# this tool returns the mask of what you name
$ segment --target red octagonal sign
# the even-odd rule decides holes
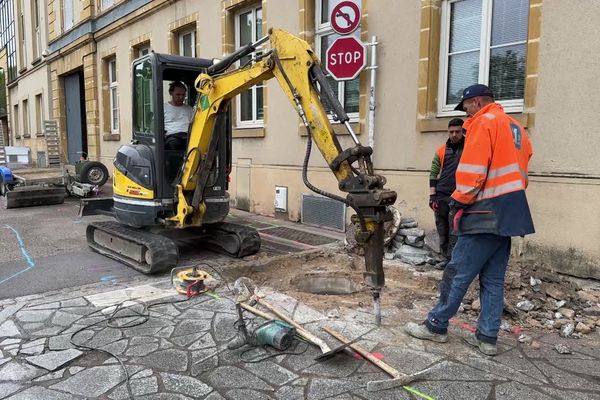
[[[366,64],[366,48],[359,40],[352,36],[337,38],[326,51],[326,70],[337,80],[350,80],[356,78]]]

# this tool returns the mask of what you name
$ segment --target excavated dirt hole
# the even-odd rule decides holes
[[[346,253],[342,250],[322,250],[315,252],[280,256],[265,260],[258,258],[224,270],[228,280],[232,281],[242,276],[248,277],[259,287],[266,286],[295,298],[301,302],[321,311],[327,311],[338,308],[371,307],[372,301],[371,291],[363,283],[364,258]],[[409,271],[391,266],[385,266],[386,285],[382,295],[382,307],[396,307],[400,309],[412,309],[414,302],[425,299],[429,299],[437,293],[437,280],[424,276],[416,277]]]

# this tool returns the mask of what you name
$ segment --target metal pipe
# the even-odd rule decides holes
[[[370,72],[369,105],[368,122],[368,146],[373,147],[374,145],[374,137],[375,115],[376,104],[375,100],[376,84],[377,54],[377,37],[373,35],[369,44],[368,44],[371,48],[370,66],[368,68]]]
[[[352,128],[349,121],[345,121],[344,124],[345,126],[352,138],[355,143],[355,144],[360,145],[359,139],[358,138]]]

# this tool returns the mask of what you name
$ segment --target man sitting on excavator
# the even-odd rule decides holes
[[[187,90],[185,85],[179,81],[175,81],[169,84],[169,93],[171,97],[171,101],[164,103],[164,115],[165,147],[166,150],[184,150],[187,146],[187,135],[190,123],[193,116],[193,108],[184,103]]]

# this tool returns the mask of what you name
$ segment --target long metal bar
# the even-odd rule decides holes
[[[376,98],[375,96],[376,92],[376,81],[377,59],[377,36],[373,35],[369,44],[368,44],[371,48],[370,66],[367,68],[370,69],[369,107],[368,120],[368,146],[373,147],[374,145],[374,134],[375,120]]]

